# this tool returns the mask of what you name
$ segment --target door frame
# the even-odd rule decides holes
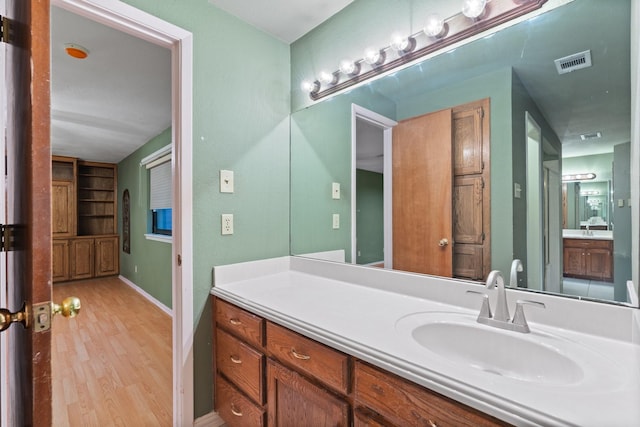
[[[193,342],[194,329],[193,314],[193,287],[192,166],[192,139],[193,37],[192,33],[119,1],[101,0],[52,0],[51,4],[165,48],[171,50],[172,84],[172,175],[174,213],[173,218],[172,255],[172,301],[173,409],[173,425],[192,425],[194,421],[194,403]]]
[[[542,143],[542,129],[530,113],[526,110],[525,115],[526,143],[526,203],[528,212],[526,221],[527,237],[527,257],[525,268],[527,272],[527,287],[533,289],[544,290],[544,253],[543,218]],[[532,203],[537,203],[535,215],[530,215]]]
[[[357,120],[363,120],[381,129],[383,133],[383,153],[384,157],[383,178],[383,190],[384,210],[383,214],[384,222],[384,268],[393,269],[393,238],[392,231],[393,227],[392,216],[392,131],[397,122],[377,113],[356,104],[351,104],[351,150],[351,263],[356,264],[357,258],[356,215],[356,198],[357,128],[356,126]]]

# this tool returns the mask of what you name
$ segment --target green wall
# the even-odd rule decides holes
[[[150,216],[148,208],[149,204],[149,172],[144,166],[140,167],[140,160],[148,155],[165,146],[171,144],[171,127],[154,138],[118,164],[118,229],[123,231],[122,220],[123,196],[124,190],[128,189],[130,197],[130,254],[123,252],[121,239],[120,258],[120,274],[129,280],[168,307],[172,309],[172,275],[171,264],[172,248],[170,243],[149,240],[145,238],[144,234],[150,232],[148,225]]]
[[[159,1],[155,0],[124,0],[129,4],[193,33],[193,171],[184,171],[193,175],[193,194],[194,314],[195,416],[201,416],[212,410],[212,387],[211,310],[209,299],[212,266],[289,255],[289,124],[290,102],[290,61],[289,46],[267,35],[214,6],[206,0]],[[226,169],[235,171],[235,194],[219,194],[219,169]],[[235,234],[223,237],[220,232],[220,217],[222,213],[234,213]]]
[[[376,262],[384,261],[384,199],[383,174],[359,169],[356,169],[356,218],[357,264],[368,264]]]

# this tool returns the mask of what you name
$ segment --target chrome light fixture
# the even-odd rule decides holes
[[[382,48],[369,47],[361,60],[346,60],[341,62],[338,70],[332,73],[322,71],[316,81],[303,83],[302,90],[308,94],[312,100],[317,100],[406,64],[484,31],[524,15],[540,8],[548,0],[463,0],[461,12],[444,19],[434,13],[427,16],[424,28],[414,34],[406,36],[396,34],[392,38],[390,45]]]

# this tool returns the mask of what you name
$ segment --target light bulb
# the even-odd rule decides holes
[[[301,84],[301,89],[306,92],[310,93],[314,93],[318,91],[319,90],[319,86],[318,82],[305,80]]]
[[[391,47],[397,51],[403,53],[407,53],[412,51],[415,47],[415,40],[411,37],[404,37],[398,34],[393,34],[391,42]]]
[[[478,18],[484,11],[487,1],[488,0],[463,0],[462,12],[465,16],[469,18],[474,19]]]
[[[434,13],[429,15],[426,20],[425,26],[423,30],[426,35],[430,37],[436,38],[443,37],[445,30],[445,24],[443,19],[439,15]]]
[[[325,71],[322,71],[319,76],[319,81],[326,85],[333,85],[337,83],[338,77],[338,75],[334,73],[330,73]]]
[[[384,51],[378,49],[372,48],[367,48],[365,51],[364,58],[365,62],[366,62],[373,67],[381,65],[385,60],[385,55]]]
[[[346,60],[341,61],[339,68],[340,71],[344,74],[348,76],[354,76],[358,74],[360,70],[360,64],[348,59],[344,59]]]

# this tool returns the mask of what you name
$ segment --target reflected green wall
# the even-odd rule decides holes
[[[384,261],[384,199],[383,174],[359,169],[356,169],[356,220],[357,264],[367,264]]]
[[[120,245],[120,274],[169,308],[172,308],[172,296],[171,243],[148,240],[143,235],[149,232],[149,174],[146,168],[140,165],[140,160],[159,149],[171,143],[171,129],[169,128],[122,161],[118,165],[118,230],[123,230],[122,222],[123,196],[125,188],[129,190],[130,200],[130,255],[122,251],[122,234]]]
[[[212,410],[212,356],[211,341],[212,327],[209,297],[212,284],[212,266],[289,255],[289,152],[290,64],[289,46],[230,15],[205,0],[162,1],[152,0],[124,0],[129,4],[193,33],[193,169],[184,173],[191,173],[193,180],[193,244],[194,360],[195,416],[202,416]],[[219,169],[226,169],[235,171],[235,191],[232,195],[219,193]],[[229,237],[220,234],[221,213],[234,213],[235,233]]]

